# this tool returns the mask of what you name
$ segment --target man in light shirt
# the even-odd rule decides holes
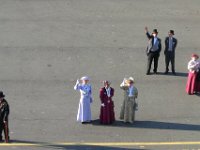
[[[177,44],[177,39],[173,37],[174,35],[174,30],[170,30],[168,33],[168,37],[166,37],[165,42],[165,52],[164,50],[165,57],[165,61],[166,67],[165,74],[168,74],[169,68],[168,68],[169,66],[170,61],[171,63],[171,69],[173,74],[176,75],[175,68],[175,51]]]
[[[147,75],[151,74],[150,73],[152,61],[154,61],[154,68],[153,70],[154,74],[157,74],[158,62],[158,61],[160,54],[161,48],[162,50],[161,39],[157,37],[158,33],[157,29],[154,29],[152,33],[153,34],[150,34],[147,27],[145,27],[145,29],[146,35],[149,41],[148,40],[148,45],[146,51],[148,59],[147,66],[146,76]]]

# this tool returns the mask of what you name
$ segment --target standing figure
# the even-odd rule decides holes
[[[136,99],[138,96],[138,91],[136,87],[134,85],[134,79],[131,77],[128,78],[130,79],[124,79],[120,86],[121,89],[124,90],[124,99],[121,109],[120,115],[120,119],[127,123],[133,123],[135,119],[135,113],[137,105],[136,103]]]
[[[2,131],[4,131],[5,142],[8,143],[9,141],[9,133],[8,122],[9,110],[9,106],[8,102],[4,99],[5,96],[1,90],[0,92],[0,141],[2,141]]]
[[[154,69],[153,71],[156,75],[157,73],[158,63],[159,55],[160,57],[160,52],[162,48],[161,41],[161,39],[157,37],[158,33],[157,29],[154,29],[151,35],[149,34],[148,29],[149,28],[145,27],[145,30],[147,38],[149,39],[148,44],[146,51],[148,58],[147,68],[146,75],[149,75],[150,73],[152,61],[154,61]]]
[[[196,82],[196,94],[198,94],[199,96],[200,92],[200,60],[198,60],[198,66],[197,69],[198,67],[197,71]]]
[[[188,64],[188,70],[189,70],[187,82],[186,87],[186,93],[190,95],[196,93],[197,87],[197,82],[196,77],[197,79],[197,73],[199,70],[199,63],[198,58],[200,57],[196,54],[192,54],[191,59]]]
[[[110,86],[111,83],[108,81],[103,81],[104,85],[105,86],[100,89],[100,95],[99,93],[101,102],[100,115],[100,123],[103,124],[112,124],[115,120],[114,107],[114,103],[112,99],[112,98],[114,95],[114,89],[111,87]]]
[[[174,30],[170,30],[168,34],[170,36],[166,37],[165,42],[165,52],[164,50],[165,57],[165,61],[166,67],[165,74],[168,74],[169,68],[168,68],[169,66],[170,61],[171,63],[171,69],[173,74],[176,75],[175,68],[175,51],[177,44],[177,39],[173,37],[174,35]]]
[[[92,88],[90,84],[87,82],[89,82],[89,78],[86,76],[85,76],[80,79],[81,80],[81,84],[79,80],[79,78],[77,81],[75,86],[74,87],[75,90],[79,90],[80,92],[81,97],[80,99],[78,111],[77,117],[77,121],[83,122],[81,123],[83,124],[91,122],[91,109],[90,105],[92,102],[92,98],[91,96],[92,92]]]

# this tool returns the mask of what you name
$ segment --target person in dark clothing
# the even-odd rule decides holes
[[[159,55],[160,57],[160,52],[162,48],[161,41],[161,39],[157,37],[158,33],[157,29],[154,29],[151,35],[150,34],[147,27],[145,27],[145,29],[146,35],[149,41],[148,40],[148,45],[146,51],[148,59],[147,68],[146,75],[149,75],[150,73],[152,61],[154,61],[154,74],[157,74],[158,63]]]
[[[177,44],[177,39],[173,37],[174,35],[174,30],[170,30],[168,34],[170,36],[166,37],[165,42],[165,52],[164,50],[165,57],[165,61],[166,67],[165,74],[168,74],[169,69],[168,66],[169,68],[169,64],[171,61],[171,66],[172,72],[175,76],[176,75],[175,68],[175,51]]]
[[[5,142],[8,142],[9,138],[9,134],[8,123],[9,110],[9,106],[8,102],[4,99],[5,96],[1,90],[0,93],[0,141],[4,140],[2,138],[2,133],[4,130]]]
[[[104,82],[103,80],[104,87],[101,88],[99,94],[100,99],[101,103],[100,114],[100,123],[103,124],[112,124],[115,120],[114,107],[114,103],[112,99],[112,98],[114,95],[114,89],[111,87],[110,86],[111,82],[107,80],[105,80]]]

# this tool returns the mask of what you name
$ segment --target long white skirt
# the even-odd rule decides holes
[[[91,112],[90,101],[91,101],[89,96],[85,97],[81,97],[80,99],[78,111],[77,117],[77,121],[84,122],[91,121]]]

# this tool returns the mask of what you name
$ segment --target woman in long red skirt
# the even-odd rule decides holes
[[[197,82],[196,77],[197,79],[197,73],[199,70],[199,63],[198,58],[200,57],[196,54],[192,54],[191,59],[188,64],[188,70],[189,70],[187,82],[186,87],[186,93],[190,95],[195,94],[197,91]]]
[[[114,95],[114,89],[111,87],[110,86],[111,83],[110,82],[106,80],[107,81],[103,81],[104,87],[103,86],[100,90],[100,95],[99,93],[101,102],[100,115],[100,123],[103,124],[112,124],[115,120],[114,106],[114,102],[113,102],[112,98]]]

